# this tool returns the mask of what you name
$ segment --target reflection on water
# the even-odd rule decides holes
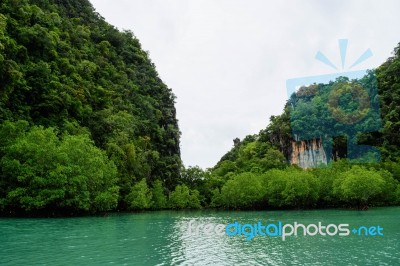
[[[168,211],[130,214],[114,214],[103,217],[88,217],[53,219],[0,219],[0,265],[102,265],[106,264],[125,265],[300,265],[308,264],[313,265],[400,265],[400,230],[399,226],[400,208],[374,208],[366,212],[339,210],[248,212],[226,212],[208,211],[178,212]],[[285,241],[278,237],[256,237],[250,241],[246,241],[244,236],[208,236],[203,233],[199,235],[189,234],[187,228],[191,220],[200,223],[227,224],[236,221],[243,223],[255,223],[259,221],[274,223],[281,221],[285,223],[301,222],[305,224],[316,223],[348,223],[352,226],[368,225],[379,225],[384,228],[384,236],[378,237],[357,236],[339,237],[308,236],[290,237]]]

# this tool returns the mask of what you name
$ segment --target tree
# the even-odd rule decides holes
[[[238,169],[235,162],[228,160],[223,160],[216,165],[211,174],[222,177],[227,177],[228,179],[228,176],[232,175],[238,171]]]
[[[164,192],[164,187],[161,181],[160,180],[156,180],[153,184],[153,188],[151,189],[152,199],[152,206],[150,206],[154,209],[163,209],[167,207],[167,199]]]
[[[75,136],[65,135],[60,144],[58,154],[67,154],[67,161],[65,162],[65,170],[68,174],[69,185],[68,190],[77,189],[76,185],[79,184],[78,186],[80,193],[84,193],[88,192],[91,204],[90,210],[94,212],[99,211],[108,211],[116,208],[118,200],[119,187],[117,185],[117,170],[114,163],[108,159],[105,152],[94,146],[93,141],[86,135],[79,135]]]
[[[308,207],[313,206],[316,204],[319,197],[319,189],[320,185],[319,182],[312,173],[301,169],[290,168],[285,170],[271,170],[265,173],[264,177],[267,181],[267,192],[266,197],[270,205],[276,207]]]
[[[373,170],[369,170],[365,168],[358,166],[353,166],[351,169],[339,175],[338,179],[334,180],[334,193],[338,195],[341,200],[352,206],[356,206],[359,207],[368,205],[372,199],[378,197],[384,190],[385,182],[381,175],[377,171]]]
[[[216,188],[212,191],[212,198],[210,206],[213,207],[222,207],[223,205],[223,198],[222,200],[220,189]]]
[[[159,178],[170,191],[180,182],[180,133],[176,116],[175,97],[171,89],[166,86],[159,77],[154,65],[136,37],[130,32],[121,32],[104,20],[94,9],[88,0],[74,1],[22,1],[3,0],[0,5],[0,125],[7,120],[14,121],[23,120],[28,121],[28,126],[40,126],[53,128],[57,138],[67,132],[71,135],[81,135],[87,133],[87,138],[93,140],[92,145],[105,152],[116,166],[111,167],[109,171],[117,171],[117,187],[100,193],[88,192],[91,196],[82,196],[81,206],[76,199],[67,204],[78,204],[78,209],[102,210],[114,206],[114,193],[120,193],[118,208],[126,209],[125,199],[136,182],[144,177],[149,185]],[[92,168],[99,181],[93,182],[101,187],[104,180],[97,169]],[[0,141],[0,154],[5,145],[15,136]],[[72,167],[65,166],[61,171],[81,172]],[[47,200],[37,199],[37,206],[47,205]],[[7,187],[0,188],[0,196],[5,197]],[[54,159],[64,156],[56,149]],[[19,198],[24,192],[15,191],[15,198]],[[83,186],[86,182],[83,177],[78,183]],[[62,193],[58,192],[53,197],[60,198]],[[88,173],[84,173],[85,178],[91,179]]]
[[[221,194],[215,193],[213,200],[215,202],[221,201],[223,206],[229,208],[249,208],[258,206],[261,202],[264,196],[264,192],[259,175],[252,173],[243,173],[236,176],[232,179],[227,181],[221,190]],[[218,197],[222,197],[219,201]]]
[[[190,193],[188,207],[194,209],[199,209],[201,208],[200,195],[199,191],[195,189],[193,190],[191,190]]]
[[[263,171],[264,172],[270,169],[284,169],[287,165],[286,159],[282,153],[275,149],[271,148],[267,150],[267,151],[263,158],[260,161]]]
[[[395,192],[396,198],[395,204],[396,203],[398,205],[400,205],[400,184],[396,186],[398,187],[397,188]]]
[[[338,205],[338,201],[337,197],[333,194],[333,183],[334,181],[337,177],[338,173],[340,173],[336,167],[327,167],[325,168],[320,168],[314,169],[312,173],[313,173],[316,178],[318,179],[320,185],[319,196],[319,200],[318,205],[321,206],[333,206]]]
[[[195,208],[199,208],[201,207],[199,198],[199,194],[197,190],[191,190],[185,185],[177,185],[175,189],[171,194],[171,196],[169,200],[169,206],[174,209]]]
[[[3,209],[15,211],[38,212],[74,212],[88,211],[93,212],[110,210],[116,208],[118,197],[118,189],[116,176],[117,172],[115,166],[100,149],[96,148],[87,135],[79,135],[75,136],[65,135],[60,139],[56,134],[53,128],[34,127],[23,130],[12,142],[3,147],[3,156],[0,161],[1,171],[1,193]],[[13,129],[25,124],[22,120],[14,123],[6,122],[0,129],[0,136]]]
[[[205,178],[205,172],[198,166],[189,166],[188,168],[182,167],[181,172],[181,178],[183,182],[191,188],[196,188],[202,184],[204,182]]]
[[[131,192],[127,195],[126,200],[128,204],[128,208],[134,210],[141,210],[148,209],[151,207],[152,201],[152,194],[149,188],[148,187],[145,179],[143,179],[137,183],[132,187]]]

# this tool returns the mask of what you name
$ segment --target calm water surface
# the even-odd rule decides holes
[[[92,217],[41,219],[27,219],[5,218],[0,219],[0,265],[211,265],[400,265],[400,207],[370,209],[366,211],[334,210],[239,212],[205,211],[180,212],[168,211],[129,214],[113,214],[103,217]],[[351,234],[347,237],[331,236],[306,236],[290,237],[285,241],[278,237],[257,237],[247,242],[243,236],[194,236],[187,233],[188,223],[193,219],[198,223],[218,223],[227,224],[236,221],[243,223],[255,223],[260,220],[264,223],[278,222],[291,223],[297,222],[306,224],[322,222],[324,224],[337,223],[349,223],[351,228],[363,225],[368,226],[379,225],[384,228],[384,236],[359,236]]]

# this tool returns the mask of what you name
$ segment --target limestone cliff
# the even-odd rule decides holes
[[[313,139],[315,140],[296,141],[292,141],[292,146],[290,160],[290,164],[295,164],[302,168],[313,168],[319,165],[323,164],[327,164],[327,158],[326,153],[323,147],[321,139]]]

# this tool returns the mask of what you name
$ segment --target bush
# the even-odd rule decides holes
[[[267,185],[267,191],[266,196],[270,205],[276,207],[308,207],[313,206],[317,203],[319,196],[319,188],[320,186],[319,181],[311,172],[290,168],[285,170],[271,170],[265,173],[265,178]]]
[[[167,207],[167,199],[164,193],[164,188],[162,183],[160,180],[156,180],[153,184],[153,187],[151,191],[152,197],[152,209],[163,209]]]
[[[395,204],[396,203],[398,205],[400,205],[400,184],[396,186],[398,187],[397,188],[395,192],[396,198]]]
[[[341,200],[350,205],[353,206],[361,207],[361,205],[368,205],[375,198],[382,197],[383,193],[388,191],[385,190],[387,183],[380,173],[375,170],[370,170],[356,165],[349,170],[340,174],[334,182],[334,192]]]
[[[0,194],[2,209],[8,209],[14,211],[27,211],[31,212],[40,211],[56,212],[69,211],[107,211],[116,207],[118,199],[117,171],[113,162],[108,159],[104,152],[94,146],[88,135],[82,135],[72,136],[68,135],[58,138],[53,128],[44,128],[40,126],[29,127],[21,127],[22,122],[5,122],[0,128],[0,135],[3,136],[17,128],[24,128],[25,131],[16,132],[2,148],[2,157],[0,161],[1,173]]]
[[[213,199],[215,203],[219,202],[223,207],[232,208],[245,208],[254,207],[261,203],[265,192],[262,186],[261,181],[260,175],[253,173],[246,172],[248,173],[243,173],[236,176],[232,179],[227,181],[221,190],[221,194],[215,193]],[[220,199],[216,198],[220,196]]]
[[[132,187],[131,192],[127,195],[126,199],[128,206],[129,209],[134,210],[140,210],[149,209],[152,203],[152,194],[146,183],[146,179],[142,179],[141,181],[137,183]]]
[[[201,206],[199,198],[199,192],[196,190],[191,190],[185,185],[177,185],[175,189],[171,194],[171,196],[169,200],[169,206],[174,209],[195,208],[200,208]]]

